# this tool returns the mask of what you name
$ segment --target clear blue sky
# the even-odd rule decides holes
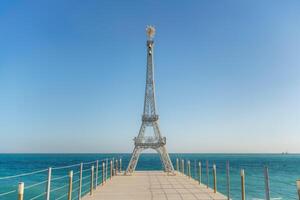
[[[0,129],[1,141],[0,152],[131,152],[133,147],[132,138],[136,136],[140,127],[143,104],[146,60],[145,39],[145,26],[152,23],[157,29],[155,40],[155,72],[157,99],[162,134],[166,136],[169,152],[300,152],[300,0],[252,0],[244,1],[234,0],[168,1],[148,0],[124,1],[95,0],[81,1],[67,0],[29,1],[6,0],[0,2]]]

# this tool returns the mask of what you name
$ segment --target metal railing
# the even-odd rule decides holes
[[[218,193],[218,185],[221,181],[222,185],[222,193],[226,196],[228,200],[233,199],[232,195],[231,194],[232,190],[231,185],[231,173],[233,170],[231,169],[229,161],[221,164],[220,168],[214,163],[210,164],[208,160],[205,161],[201,160],[195,160],[191,161],[187,159],[180,158],[176,158],[174,163],[176,171],[180,174],[187,176],[188,178],[192,178],[199,183],[199,184],[212,189],[214,193]],[[300,200],[300,180],[296,180],[297,198],[295,194],[290,194],[282,193],[279,189],[272,190],[270,182],[278,184],[282,184],[282,187],[295,187],[295,185],[281,180],[270,177],[269,172],[269,166],[265,166],[260,169],[260,174],[246,174],[246,169],[240,168],[239,172],[240,182],[240,187],[234,186],[234,192],[238,192],[239,189],[240,195],[240,199],[244,200],[248,199],[247,196],[246,191],[250,191],[254,187],[256,192],[258,190],[261,197],[256,199],[264,199],[266,200],[277,199],[276,195],[277,196],[284,196],[290,200]],[[217,175],[217,171],[219,170],[218,174],[222,173],[222,179],[218,182]],[[251,183],[249,180],[247,183],[247,179],[252,180]],[[236,179],[237,174],[234,174]],[[239,198],[233,198],[238,200]]]
[[[100,185],[104,185],[108,179],[112,179],[113,176],[122,171],[122,159],[106,158],[107,159],[98,160],[63,166],[51,167],[44,169],[10,176],[0,177],[0,181],[9,181],[13,179],[17,179],[21,180],[13,189],[6,191],[0,193],[0,199],[8,198],[7,199],[29,200],[44,199],[48,200],[52,199],[59,200],[63,199],[72,200],[81,200],[82,197],[88,194],[93,195],[93,191]],[[32,175],[46,176],[40,181],[32,181],[28,184],[23,181],[24,177],[34,176]],[[42,188],[43,189],[37,193],[36,191]],[[35,191],[31,194],[29,190]]]

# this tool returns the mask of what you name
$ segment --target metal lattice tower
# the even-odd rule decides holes
[[[148,38],[147,41],[147,61],[146,84],[144,102],[144,107],[142,119],[142,124],[140,128],[138,136],[134,138],[134,142],[135,146],[127,169],[125,174],[130,174],[135,170],[140,154],[143,150],[151,148],[157,151],[160,156],[165,172],[173,172],[174,170],[173,166],[166,149],[166,138],[161,135],[158,122],[158,117],[156,109],[155,94],[154,72],[153,59],[153,48],[154,44],[153,37],[155,33],[154,27],[148,26],[146,30]],[[146,128],[151,128],[153,133],[150,137],[145,135]]]

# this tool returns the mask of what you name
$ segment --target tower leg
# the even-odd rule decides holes
[[[132,154],[128,167],[125,174],[130,174],[135,171],[136,166],[141,152],[142,150],[143,149],[139,147],[135,147]]]
[[[174,169],[170,159],[169,154],[168,154],[166,149],[165,146],[162,146],[156,149],[160,155],[162,162],[163,163],[165,172],[174,172]]]

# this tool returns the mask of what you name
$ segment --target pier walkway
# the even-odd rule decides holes
[[[128,176],[121,174],[115,176],[110,180],[108,180],[106,184],[98,186],[94,191],[92,195],[88,194],[81,200],[103,200],[101,199],[110,200],[226,200],[227,197],[217,192],[216,193],[211,189],[206,187],[206,185],[199,184],[198,182],[191,178],[180,173],[176,173],[176,175],[168,175],[164,172],[160,171],[135,171],[132,175]]]

